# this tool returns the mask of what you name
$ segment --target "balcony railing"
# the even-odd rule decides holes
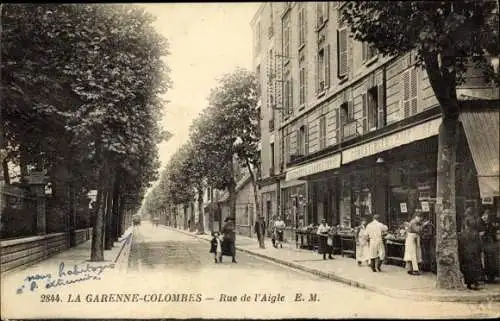
[[[343,127],[343,131],[342,133],[343,139],[348,139],[350,138],[357,137],[359,134],[357,130],[357,128],[358,122],[355,120],[350,120],[344,124]]]
[[[292,162],[303,157],[305,155],[301,154],[295,153],[297,154],[291,154],[289,158],[290,160],[290,162]]]

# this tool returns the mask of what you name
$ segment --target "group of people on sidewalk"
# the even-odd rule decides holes
[[[459,261],[464,280],[468,289],[478,289],[479,281],[483,280],[487,283],[493,283],[499,272],[497,233],[499,227],[498,223],[493,221],[491,212],[487,209],[478,220],[472,208],[465,210],[463,227],[458,235]],[[359,267],[366,263],[373,272],[380,272],[386,255],[385,250],[384,238],[388,231],[388,226],[380,222],[380,216],[375,214],[367,225],[367,219],[362,219],[360,225],[355,228],[356,260]],[[423,259],[423,252],[429,251],[428,247],[434,247],[427,244],[422,245],[422,238],[429,230],[434,234],[434,226],[428,218],[424,218],[421,210],[417,209],[409,222],[405,224],[405,240],[403,261],[405,262],[410,275],[420,275]],[[210,252],[215,254],[215,262],[222,262],[222,254],[231,256],[235,264],[235,227],[233,218],[227,218],[222,231],[223,235],[222,239],[216,231],[212,240]],[[271,234],[273,246],[283,248],[285,224],[282,218],[273,217],[267,229],[264,217],[260,216],[255,223],[254,230],[257,235],[260,248],[265,248],[264,239],[267,231]],[[333,258],[333,243],[336,232],[334,226],[329,226],[324,218],[315,233],[319,236],[318,253],[322,255],[324,260]]]
[[[286,225],[282,218],[274,216],[271,220],[269,224],[269,229],[266,228],[266,224],[263,216],[260,216],[255,223],[254,230],[257,236],[259,243],[259,248],[265,248],[264,238],[267,230],[270,233],[273,247],[278,248],[283,248],[284,236],[284,232]]]
[[[487,283],[494,283],[497,275],[499,275],[498,246],[497,232],[499,228],[498,223],[493,221],[492,214],[488,209],[484,211],[479,220],[471,207],[465,210],[463,229],[458,236],[459,258],[460,265],[463,276],[468,289],[479,290],[479,281],[484,281]]]

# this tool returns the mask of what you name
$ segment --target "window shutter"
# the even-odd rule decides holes
[[[335,113],[336,135],[336,142],[337,144],[341,142],[341,126],[340,107],[336,109],[335,108]]]
[[[289,104],[290,108],[289,109],[289,113],[292,114],[293,112],[293,79],[294,78],[290,77],[289,92],[289,99],[290,103]]]
[[[362,96],[362,132],[364,133],[368,132],[368,119],[367,114],[368,116],[368,96],[365,92]]]
[[[417,88],[417,69],[413,66],[410,71],[410,96],[411,100],[410,105],[411,114],[413,115],[417,113],[417,99],[418,95]]]
[[[330,45],[329,43],[325,49],[325,87],[329,89],[330,83]]]
[[[348,118],[349,120],[353,120],[354,118],[354,113],[353,102],[354,101],[350,100],[347,102],[348,106]]]
[[[409,103],[410,95],[410,76],[409,71],[405,71],[402,75],[402,96],[403,106],[404,116],[405,118],[409,116],[410,114],[410,101]]]
[[[367,59],[367,47],[366,42],[362,42],[361,45],[362,43],[362,60],[364,63]]]
[[[320,91],[319,86],[319,54],[320,53],[316,52],[315,59],[315,72],[314,76],[315,80],[315,91],[317,95]]]
[[[337,31],[338,45],[338,75],[339,77],[343,77],[347,75],[347,59],[348,61],[347,52],[347,30],[348,29],[344,28]]]
[[[385,126],[386,118],[386,110],[385,89],[385,83],[383,82],[377,86],[377,96],[378,100],[377,103],[377,115],[378,119],[377,124],[377,128],[381,128]]]
[[[302,151],[301,150],[302,145],[301,142],[302,139],[300,133],[300,129],[297,129],[296,132],[296,154],[299,155],[300,155]]]
[[[304,155],[308,155],[309,153],[309,130],[307,125],[305,125],[304,128]]]
[[[324,20],[328,20],[329,16],[329,2],[325,2],[327,1],[323,2],[324,7],[323,10]]]

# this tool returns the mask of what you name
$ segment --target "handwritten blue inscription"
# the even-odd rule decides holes
[[[26,289],[33,292],[39,288],[39,287],[47,289],[78,283],[90,280],[99,280],[101,279],[100,275],[106,270],[111,270],[115,268],[115,263],[113,263],[102,265],[94,265],[86,264],[86,266],[73,265],[72,267],[66,268],[65,263],[62,261],[59,265],[55,278],[52,273],[40,274],[35,274],[27,276],[24,280],[24,284],[17,289],[16,294],[22,294]]]

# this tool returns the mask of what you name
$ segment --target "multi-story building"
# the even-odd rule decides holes
[[[396,57],[384,57],[368,45],[351,39],[349,28],[338,21],[341,2],[274,2],[261,4],[251,23],[254,34],[253,66],[260,82],[261,112],[261,149],[262,177],[260,183],[261,207],[266,220],[275,215],[282,215],[289,227],[294,228],[299,217],[303,216],[306,224],[317,224],[323,218],[333,225],[356,226],[361,218],[378,213],[391,228],[396,228],[419,207],[433,219],[436,187],[438,133],[441,117],[439,106],[424,69],[415,67],[415,56],[411,53]],[[486,175],[481,157],[471,154],[465,137],[462,133],[458,152],[457,181],[457,212],[461,212],[467,204],[481,206],[480,188],[477,178],[479,172]],[[480,74],[471,70],[461,94],[483,99],[498,99],[498,89],[484,82]],[[487,159],[498,168],[498,148]],[[481,195],[499,196],[497,187]],[[498,122],[493,133],[493,142],[498,144]],[[488,122],[492,119],[483,113],[480,122]]]

